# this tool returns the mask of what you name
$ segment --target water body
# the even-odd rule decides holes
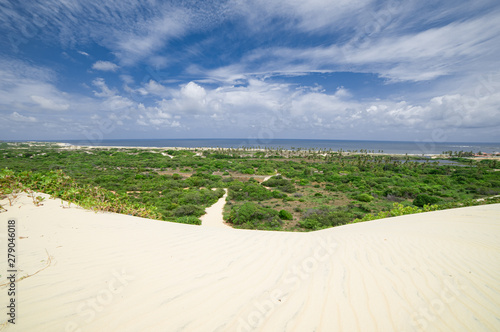
[[[270,140],[248,139],[109,139],[96,141],[75,140],[57,141],[74,145],[101,146],[122,146],[145,147],[186,147],[191,148],[198,147],[243,148],[241,147],[254,148],[266,148],[299,149],[334,150],[353,151],[366,150],[377,153],[380,152],[392,154],[404,154],[419,155],[440,154],[444,151],[455,151],[493,153],[500,153],[500,143],[478,143],[448,142],[400,141],[372,141],[350,140],[320,140],[298,139],[274,139]]]

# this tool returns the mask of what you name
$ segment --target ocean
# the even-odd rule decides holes
[[[368,150],[368,152],[395,154],[424,155],[440,154],[444,151],[455,151],[491,153],[500,153],[500,143],[475,143],[453,142],[405,141],[372,141],[350,140],[326,140],[304,139],[275,139],[269,140],[247,139],[109,139],[99,141],[63,140],[57,142],[67,143],[73,145],[98,146],[120,146],[143,147],[185,147],[240,148],[244,147],[251,148],[294,149],[304,149],[327,150],[337,151],[341,150],[346,151],[353,151]]]

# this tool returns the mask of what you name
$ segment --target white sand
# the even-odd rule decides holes
[[[6,282],[5,232],[7,219],[17,218],[17,240],[19,277],[32,274],[47,266],[47,251],[52,258],[50,265],[40,272],[17,283],[17,325],[8,325],[6,331],[349,331],[500,331],[500,204],[412,215],[344,226],[311,233],[292,233],[237,230],[170,223],[108,213],[95,213],[77,208],[60,208],[60,200],[48,200],[43,207],[36,207],[24,198],[0,215],[2,253],[0,257],[1,283]],[[7,287],[0,287],[1,321],[6,321]]]
[[[201,216],[200,219],[202,222],[202,226],[212,227],[227,228],[233,228],[225,223],[223,219],[223,211],[227,196],[227,189],[224,189],[225,193],[216,203],[209,207],[205,209],[205,215]]]

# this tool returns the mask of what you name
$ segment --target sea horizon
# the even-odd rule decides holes
[[[421,155],[430,155],[441,154],[445,151],[485,153],[500,153],[500,143],[478,142],[443,142],[421,141],[395,141],[373,140],[340,140],[318,139],[285,139],[225,138],[185,138],[183,139],[114,139],[92,140],[40,140],[12,141],[13,142],[56,142],[79,146],[112,146],[135,147],[156,147],[160,148],[169,147],[198,148],[260,148],[283,149],[289,150],[300,149],[357,151],[364,150],[377,153]]]

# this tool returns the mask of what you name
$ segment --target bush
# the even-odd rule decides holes
[[[291,213],[283,209],[279,211],[279,217],[283,220],[293,220],[293,217]]]
[[[304,228],[313,230],[325,228],[347,224],[351,220],[355,217],[355,216],[344,208],[335,208],[326,206],[316,209],[311,209],[306,212],[303,220],[299,222],[300,226],[304,227]]]
[[[432,205],[439,202],[440,200],[438,197],[430,196],[426,194],[420,194],[414,199],[413,204],[414,205],[420,207],[424,207],[424,205]]]
[[[356,199],[362,202],[371,202],[374,198],[374,197],[368,194],[364,193],[360,194],[359,193],[356,197]]]
[[[290,182],[292,181],[282,178],[282,176],[274,176],[269,179],[269,180],[262,182],[262,185],[269,187],[275,187],[275,188],[287,193],[293,193],[296,191],[295,186]]]
[[[197,225],[201,225],[201,220],[194,216],[183,216],[176,219],[175,220],[176,223],[180,223]]]
[[[269,199],[273,197],[273,192],[270,191],[263,187],[259,184],[249,182],[245,183],[237,182],[230,186],[229,187],[229,197],[231,200],[242,201],[252,200],[255,201],[261,201]]]
[[[176,208],[173,212],[173,213],[176,217],[191,216],[199,217],[205,213],[205,210],[197,205],[188,204],[186,205],[182,205]]]
[[[255,170],[252,168],[248,168],[241,171],[244,174],[255,174]]]
[[[273,198],[278,198],[276,199],[283,198],[287,197],[287,195],[278,190],[274,190],[273,192],[272,190],[272,194]]]
[[[365,221],[375,220],[385,218],[399,216],[424,212],[435,211],[439,209],[439,206],[435,205],[426,205],[422,208],[417,207],[413,206],[405,206],[399,203],[394,203],[393,208],[389,211],[382,211],[375,215],[373,214],[368,214],[360,219],[356,219],[352,222],[355,223]]]
[[[259,206],[258,204],[250,202],[245,202],[244,204],[232,207],[228,218],[228,222],[241,226],[242,228],[263,229],[279,229],[281,226],[281,221],[276,210],[270,208]]]

